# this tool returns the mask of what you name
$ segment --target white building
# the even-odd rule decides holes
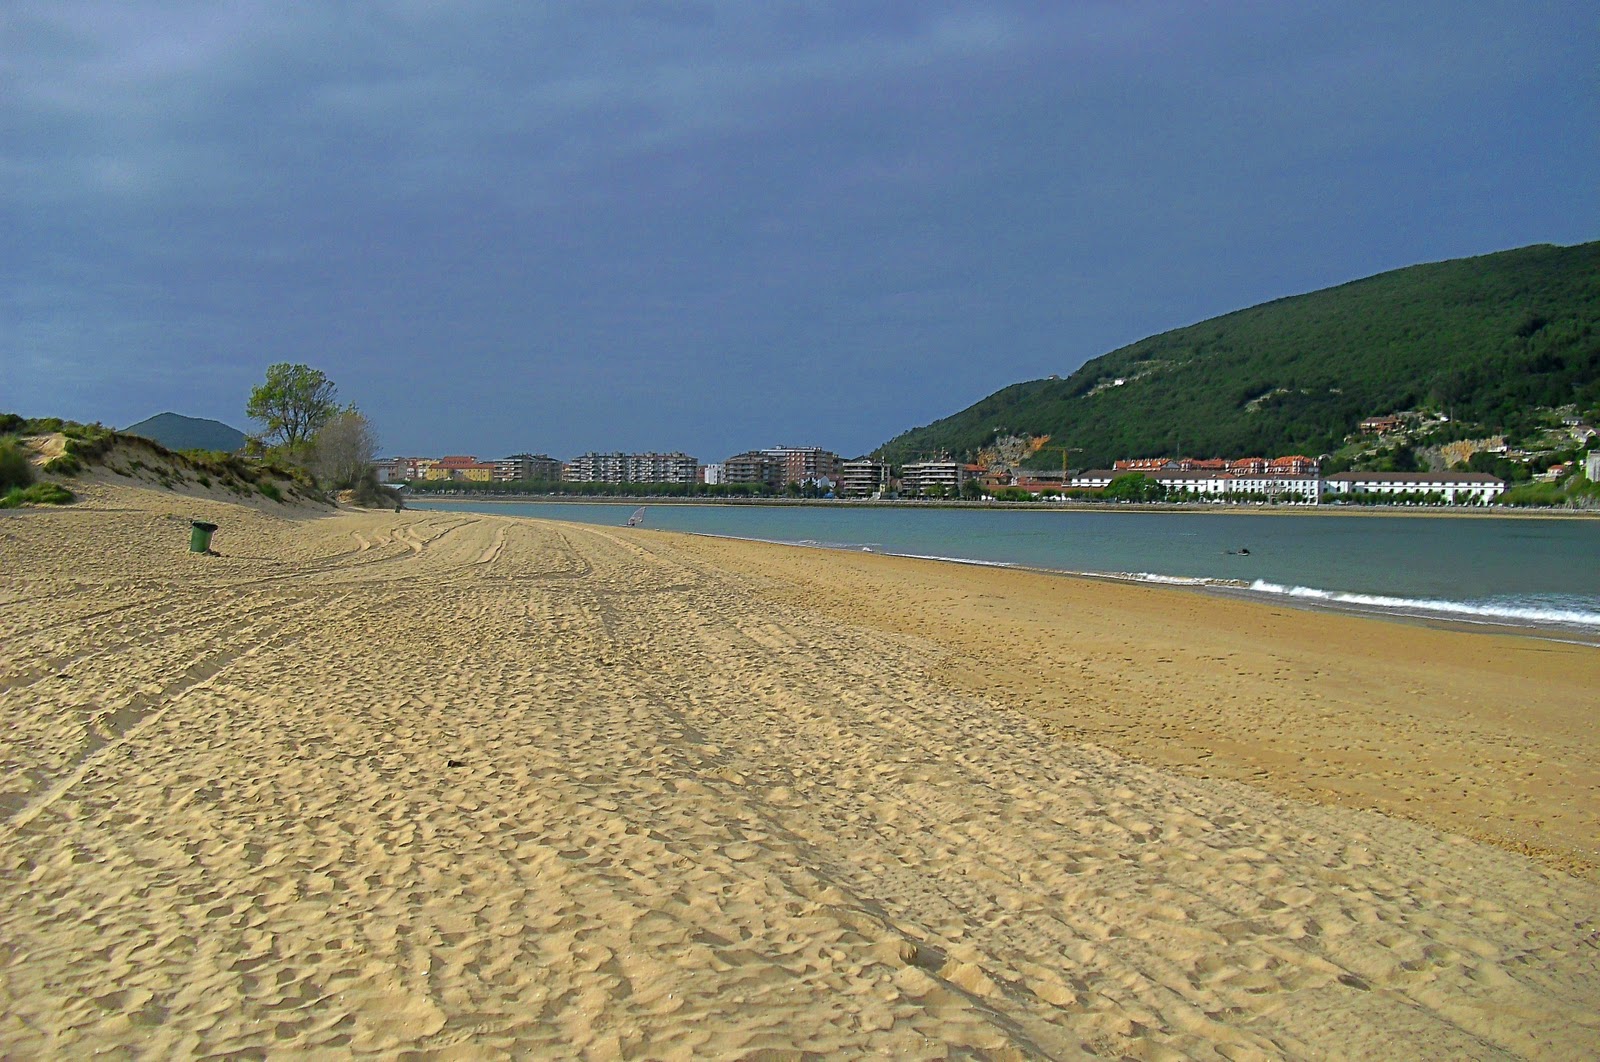
[[[1504,481],[1485,473],[1342,473],[1326,477],[1309,474],[1289,474],[1157,470],[1140,472],[1175,493],[1181,491],[1203,498],[1222,498],[1242,495],[1311,502],[1351,495],[1441,494],[1449,504],[1485,504],[1505,490]],[[1073,475],[1069,486],[1082,490],[1102,490],[1116,478],[1134,473],[1127,470],[1090,470]]]
[[[903,494],[926,494],[941,487],[947,495],[957,494],[967,477],[967,467],[963,462],[951,460],[913,462],[902,467],[901,477]]]
[[[887,468],[883,463],[867,458],[842,461],[840,468],[840,473],[837,493],[843,497],[869,497],[884,489],[886,484]]]
[[[1068,485],[1074,490],[1097,490],[1105,488],[1115,479],[1132,474],[1143,475],[1160,484],[1172,493],[1182,492],[1199,497],[1221,499],[1229,496],[1256,495],[1271,499],[1317,502],[1322,490],[1320,477],[1310,473],[1290,474],[1275,474],[1267,472],[1189,471],[1170,469],[1103,469],[1080,472],[1073,476]]]
[[[1322,492],[1322,480],[1315,474],[1290,474],[1174,471],[1159,471],[1146,474],[1174,493],[1181,491],[1205,497],[1224,497],[1228,495],[1257,495],[1270,499],[1318,502]]]
[[[1100,469],[1102,470],[1085,470],[1072,475],[1067,482],[1066,486],[1072,489],[1083,490],[1092,490],[1101,489],[1109,485],[1111,481],[1120,476],[1132,474],[1126,471]]]
[[[1591,482],[1600,482],[1600,450],[1587,452],[1584,461],[1585,474]]]
[[[563,480],[570,482],[621,483],[693,483],[697,481],[699,465],[694,457],[681,453],[590,453],[577,457],[565,466]]]
[[[1324,477],[1323,484],[1325,496],[1331,499],[1354,494],[1379,495],[1420,494],[1441,493],[1449,504],[1486,504],[1505,490],[1505,481],[1486,473],[1463,472],[1411,473],[1389,472],[1347,472]]]

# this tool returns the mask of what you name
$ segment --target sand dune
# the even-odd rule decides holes
[[[127,487],[99,486],[77,507],[0,516],[0,712],[0,1053],[10,1056],[399,1053],[441,1057],[725,1057],[1590,1058],[1600,1051],[1600,889],[1590,877],[1440,828],[1431,812],[1405,820],[1225,777],[1202,778],[1062,730],[1079,701],[1089,718],[1112,710],[1086,683],[1064,683],[1051,700],[1024,678],[984,685],[951,645],[952,624],[981,641],[983,624],[939,605],[965,591],[947,568],[881,566],[860,575],[908,596],[891,610],[802,578],[830,558],[641,532],[435,512],[298,518]],[[1190,595],[1090,586],[1098,607],[1133,626],[1210,607]],[[1218,689],[1220,662],[1191,682],[1134,661],[1125,673],[1159,674],[1176,717],[1250,715],[1247,706],[1194,703]],[[185,552],[188,516],[217,521],[219,558]],[[1269,624],[1291,649],[1321,618],[1291,614]],[[1593,738],[1555,733],[1552,747],[1593,769]],[[1567,797],[1592,816],[1592,790]]]

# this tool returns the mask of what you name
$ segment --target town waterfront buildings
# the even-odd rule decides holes
[[[837,454],[814,447],[775,447],[735,454],[719,464],[703,466],[686,453],[586,453],[565,464],[547,455],[523,453],[487,462],[468,454],[437,458],[384,458],[374,464],[381,482],[451,481],[464,483],[560,481],[597,484],[742,484],[774,493],[802,483],[845,499],[890,496],[936,498],[993,495],[1001,491],[1047,497],[1102,491],[1122,476],[1141,475],[1161,486],[1167,500],[1266,501],[1316,504],[1323,501],[1487,504],[1505,490],[1504,480],[1481,472],[1388,473],[1346,472],[1322,477],[1315,459],[1299,455],[1229,459],[1154,458],[1117,461],[1113,468],[1072,473],[983,467],[944,457],[909,462],[898,471],[871,456],[842,461]],[[1600,454],[1587,454],[1585,469],[1591,479],[1600,478]]]

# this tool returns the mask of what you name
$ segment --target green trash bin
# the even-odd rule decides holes
[[[191,521],[190,551],[196,553],[209,553],[212,535],[218,529],[218,525],[201,521]]]

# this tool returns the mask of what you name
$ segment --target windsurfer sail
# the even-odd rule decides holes
[[[639,507],[631,516],[628,520],[626,526],[631,527],[639,526],[643,520],[646,507]]]

